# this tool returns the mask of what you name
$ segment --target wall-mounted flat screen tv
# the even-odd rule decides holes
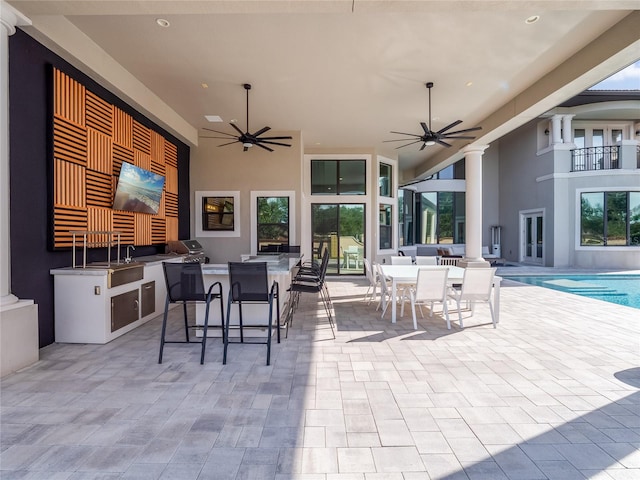
[[[160,205],[165,177],[160,175],[128,163],[123,161],[120,172],[113,204],[113,209],[142,213],[157,214]]]

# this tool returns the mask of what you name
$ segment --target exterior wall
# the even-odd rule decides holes
[[[201,139],[199,146],[191,150],[190,174],[191,196],[192,202],[196,191],[232,191],[239,192],[239,211],[235,207],[235,221],[240,229],[241,235],[232,237],[202,237],[194,235],[196,223],[202,220],[195,217],[195,207],[191,212],[192,236],[201,243],[211,263],[225,263],[229,261],[240,261],[240,256],[252,252],[251,237],[252,220],[251,215],[251,191],[295,191],[296,228],[290,240],[292,244],[300,244],[301,236],[300,229],[301,193],[302,140],[299,132],[276,132],[280,134],[292,136],[291,147],[274,147],[274,153],[255,147],[245,153],[240,143],[218,148],[219,142],[215,140]],[[232,129],[220,125],[219,129],[227,131]]]
[[[554,255],[554,182],[539,182],[535,180],[552,173],[554,156],[552,150],[537,156],[536,121],[532,121],[501,139],[499,144],[500,168],[499,190],[500,194],[500,221],[503,225],[502,234],[502,256],[510,261],[520,261],[521,240],[520,223],[520,212],[538,210],[544,211],[544,266],[552,266]]]
[[[606,173],[600,172],[583,172],[571,174],[570,178],[556,180],[556,182],[566,182],[568,186],[567,193],[567,209],[572,220],[570,224],[570,235],[567,239],[571,251],[570,262],[572,266],[583,268],[607,268],[640,269],[640,247],[580,247],[580,192],[593,191],[638,190],[640,186],[640,169],[631,171],[611,170]]]
[[[482,234],[482,246],[488,246],[490,251],[492,250],[491,226],[497,225],[501,225],[500,216],[500,192],[499,188],[500,182],[500,146],[499,142],[494,142],[484,153],[482,160],[483,164],[482,179],[483,177],[482,194],[482,223],[483,227]]]

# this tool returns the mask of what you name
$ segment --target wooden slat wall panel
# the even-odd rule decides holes
[[[86,165],[87,157],[87,145],[86,130],[82,127],[74,124],[61,117],[54,117],[54,157],[76,163],[80,165]]]
[[[86,170],[86,202],[87,206],[111,208],[113,201],[112,197],[116,180],[110,173],[104,173],[91,170]]]
[[[109,231],[113,230],[113,222],[112,215],[113,213],[111,209],[95,207],[87,207],[87,220],[88,230],[95,231]],[[104,246],[108,246],[110,241],[115,241],[115,238],[111,239],[109,235],[101,234],[93,234],[87,236],[89,242],[96,246],[100,244]]]
[[[177,146],[169,142],[165,142],[165,164],[170,165],[177,168]]]
[[[87,128],[87,165],[89,169],[110,174],[112,169],[112,142],[111,138],[91,128]]]
[[[54,247],[59,248],[71,247],[72,241],[71,230],[121,231],[121,244],[150,245],[178,239],[178,192],[177,147],[157,132],[133,120],[133,117],[89,91],[85,87],[58,70],[54,69],[54,113],[53,117],[54,183]],[[123,160],[165,176],[165,189],[157,216],[112,210],[113,198],[119,173]],[[105,241],[109,239],[93,238],[88,241]]]
[[[57,206],[54,209],[55,222],[54,229],[54,241],[56,247],[72,247],[72,235],[69,231],[83,230],[87,230],[87,212],[86,208],[77,208]]]
[[[166,237],[166,220],[163,218],[151,217],[151,219],[152,239],[151,237],[152,244],[158,244],[165,243]]]
[[[134,229],[135,225],[134,218],[134,214],[130,212],[113,211],[113,229],[121,232],[121,244],[134,244]]]
[[[176,216],[175,218],[167,217],[166,220],[166,228],[167,232],[166,237],[166,241],[173,241],[178,240],[178,219]]]
[[[151,164],[151,158],[149,154],[142,152],[138,150],[134,149],[134,164],[140,167],[145,169],[150,170]]]
[[[159,165],[165,165],[165,139],[158,133],[154,131],[150,131],[151,137],[151,150],[150,154],[153,162]]]
[[[85,168],[70,162],[56,159],[54,165],[54,206],[71,206],[81,208],[86,207],[85,174]]]
[[[170,166],[166,166],[165,170],[166,174],[165,179],[165,188],[167,192],[177,194],[178,192],[178,175],[177,168]]]
[[[57,69],[54,69],[54,114],[80,126],[85,126],[85,87]]]
[[[178,217],[178,198],[177,194],[174,194],[169,192],[165,192],[165,217]]]
[[[114,176],[118,176],[123,162],[134,163],[134,154],[132,149],[123,147],[115,143],[113,145],[113,168],[112,172]]]
[[[152,242],[151,215],[144,214],[140,214],[136,213],[134,216],[135,225],[134,230],[134,245],[150,245]]]
[[[86,100],[86,126],[94,129],[110,137],[113,135],[113,106],[96,95],[89,91],[86,91],[85,102]]]
[[[134,120],[133,123],[133,148],[142,152],[148,155],[151,155],[151,130],[138,122]]]
[[[116,107],[114,107],[114,123],[113,138],[114,142],[124,147],[133,148],[133,121],[132,117]]]

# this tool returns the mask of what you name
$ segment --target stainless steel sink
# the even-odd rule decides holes
[[[107,287],[110,288],[144,279],[144,264],[139,262],[132,262],[130,263],[113,263],[109,264],[105,263],[95,263],[87,265],[87,268],[104,269],[107,271]]]

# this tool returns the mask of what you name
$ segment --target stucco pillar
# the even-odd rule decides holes
[[[572,119],[575,115],[571,114],[567,114],[562,116],[562,143],[567,144],[573,144],[572,137]]]
[[[483,261],[482,256],[482,155],[489,145],[466,146],[462,151],[465,156],[465,176],[466,182],[465,205],[465,233],[466,239],[465,254],[464,263]]]
[[[563,115],[553,115],[551,118],[552,129],[551,130],[551,142],[553,145],[563,143],[562,134],[562,121]]]
[[[9,87],[8,83],[9,71],[8,49],[9,37],[15,33],[16,25],[27,25],[31,22],[2,0],[0,6],[0,306],[9,305],[17,302],[18,298],[11,294],[10,247],[10,232],[9,228],[10,210],[9,154]]]

